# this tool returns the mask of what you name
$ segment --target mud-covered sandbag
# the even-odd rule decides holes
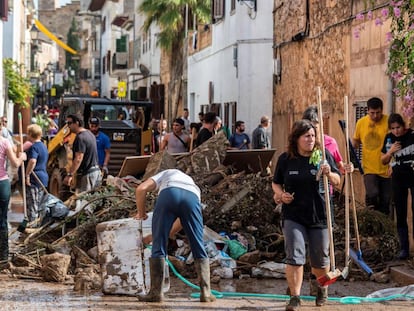
[[[42,266],[41,270],[43,279],[46,281],[63,282],[66,278],[69,267],[71,260],[71,256],[59,253],[56,253],[44,255],[40,257],[40,261]]]

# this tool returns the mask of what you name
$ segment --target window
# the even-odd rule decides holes
[[[213,12],[213,18],[214,22],[216,22],[224,18],[225,12],[225,1],[223,0],[214,0],[212,8]]]
[[[235,131],[235,126],[237,110],[237,102],[227,102],[229,103],[224,103],[224,119],[223,121],[231,131],[231,133],[234,133]]]
[[[236,0],[231,0],[231,7],[230,12],[232,12],[233,13],[236,9]]]
[[[367,102],[365,101],[359,101],[361,102],[356,102],[354,106],[355,118],[355,125],[358,120],[366,115],[368,111]],[[358,150],[356,150],[357,155],[360,160],[362,160],[362,150],[361,145]],[[348,126],[347,124],[346,126]]]
[[[116,52],[127,52],[127,37],[128,36],[124,35],[120,37],[122,38],[116,39]]]
[[[8,1],[10,0],[0,0],[0,16],[1,20],[6,21],[8,20]]]

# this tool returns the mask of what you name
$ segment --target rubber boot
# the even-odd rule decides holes
[[[165,258],[149,258],[150,268],[150,280],[151,284],[149,293],[146,295],[138,295],[137,297],[139,301],[150,302],[161,302],[164,300],[164,296],[162,288],[164,279]]]
[[[317,296],[319,284],[317,280],[315,275],[311,274],[310,276],[310,280],[309,284],[310,290],[309,295],[312,296],[316,297]]]
[[[398,233],[399,237],[400,245],[400,252],[398,258],[398,259],[403,260],[404,260],[409,258],[409,245],[408,228],[397,228]]]
[[[195,259],[195,265],[199,280],[200,292],[200,302],[212,302],[216,300],[215,296],[211,294],[210,281],[210,268],[209,259],[207,258],[197,258],[199,259]]]
[[[318,283],[316,299],[315,302],[316,306],[322,306],[326,304],[328,297],[328,286],[320,286]]]

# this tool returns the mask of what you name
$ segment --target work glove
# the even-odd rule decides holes
[[[108,170],[107,166],[103,166],[102,168],[102,172],[106,175],[108,175]]]

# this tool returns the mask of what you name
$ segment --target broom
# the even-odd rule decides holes
[[[335,282],[342,274],[340,270],[335,268],[334,247],[331,212],[329,190],[328,177],[323,173],[323,182],[324,188],[325,204],[327,219],[327,223],[329,238],[330,264],[331,271],[317,278],[318,283],[322,286],[326,286]],[[326,159],[326,154],[324,144],[323,119],[321,99],[321,90],[319,86],[317,89],[317,97],[318,109],[320,141],[321,145],[322,153],[322,163],[325,163]]]
[[[24,162],[22,162],[21,167],[21,172],[22,190],[24,218],[22,222],[19,225],[17,229],[19,232],[24,233],[26,229],[28,222],[27,209],[26,194],[25,167]],[[20,111],[18,114],[19,130],[20,146],[21,150],[19,151],[23,152],[23,139],[22,120],[22,116]]]

